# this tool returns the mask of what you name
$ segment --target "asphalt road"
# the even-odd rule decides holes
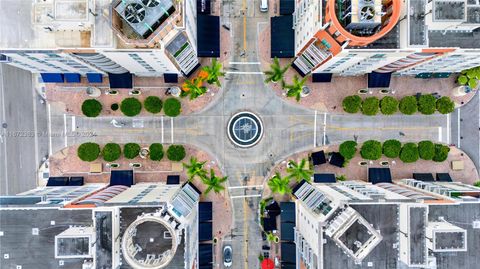
[[[31,189],[37,186],[36,180],[37,176],[36,171],[40,164],[42,157],[47,154],[47,121],[45,109],[45,105],[40,104],[39,99],[34,90],[32,84],[32,77],[31,73],[11,66],[0,64],[0,122],[2,126],[0,130],[1,137],[0,142],[0,195],[11,195]]]

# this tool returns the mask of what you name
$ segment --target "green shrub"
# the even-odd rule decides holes
[[[455,105],[453,101],[448,97],[446,96],[444,96],[442,97],[436,101],[436,107],[439,112],[443,114],[448,114],[453,112],[455,107]]]
[[[119,109],[119,105],[116,103],[114,103],[110,106],[111,110],[116,111]]]
[[[402,113],[407,115],[411,115],[417,112],[418,107],[417,102],[417,100],[415,96],[406,96],[401,99],[399,105],[399,109]]]
[[[124,145],[124,151],[123,149],[124,155],[127,159],[133,159],[137,157],[139,155],[140,151],[140,147],[138,144],[134,143],[128,143]]]
[[[448,146],[440,144],[435,144],[435,154],[433,158],[432,157],[433,161],[437,162],[441,162],[445,161],[448,157],[448,156],[450,149]]]
[[[422,95],[419,97],[418,104],[418,109],[422,114],[429,115],[435,113],[436,109],[436,100],[434,96],[430,94],[426,94],[428,95]]]
[[[102,109],[102,104],[98,101],[94,99],[87,99],[82,103],[82,107],[81,108],[84,115],[88,117],[96,117],[101,113]]]
[[[127,116],[132,117],[137,115],[141,112],[142,106],[141,102],[137,99],[133,97],[132,97],[124,99],[121,103],[120,108],[123,114]]]
[[[163,145],[159,143],[154,143],[150,145],[149,150],[149,155],[151,160],[156,161],[160,161],[163,157],[164,156]]]
[[[429,141],[422,141],[418,143],[418,149],[420,158],[426,160],[432,160],[435,154],[435,147],[433,142]]]
[[[401,142],[397,140],[391,139],[393,140],[388,140],[384,141],[383,146],[383,153],[386,157],[391,158],[396,158],[399,156],[401,149]]]
[[[339,152],[344,158],[348,160],[353,158],[357,150],[356,145],[357,147],[357,142],[353,141],[345,141],[339,145]]]
[[[397,112],[399,103],[398,100],[393,97],[390,96],[386,96],[382,98],[380,104],[381,113],[387,115],[391,115]]]
[[[108,143],[103,147],[102,151],[102,155],[104,160],[110,162],[114,161],[120,158],[121,152],[121,146],[115,143]]]
[[[348,96],[343,99],[342,104],[343,110],[348,113],[355,113],[359,112],[360,108],[361,108],[362,100],[358,95],[351,95],[353,96]]]
[[[364,142],[362,146],[360,151],[361,155],[364,159],[373,160],[377,160],[381,158],[382,154],[382,144],[378,141],[373,140],[369,140],[365,142]]]
[[[176,162],[183,160],[186,154],[185,152],[185,148],[181,145],[170,145],[168,149],[167,150],[167,158],[172,161],[178,161]]]
[[[100,147],[98,144],[89,142],[88,143],[84,143],[79,146],[77,150],[77,154],[79,158],[83,161],[90,162],[95,161],[98,157],[100,153]]]
[[[476,181],[473,185],[477,187],[480,187],[480,181]]]
[[[172,117],[175,117],[179,115],[181,111],[181,104],[179,100],[175,98],[169,98],[165,101],[164,105],[164,109],[165,115]]]
[[[362,104],[362,110],[363,114],[367,115],[372,116],[377,114],[379,109],[379,99],[376,97],[369,97],[365,99]]]
[[[156,114],[160,112],[162,108],[163,104],[161,99],[159,97],[155,96],[149,96],[145,99],[144,103],[145,109],[149,112],[153,114]]]
[[[403,146],[400,153],[400,159],[405,163],[411,163],[416,162],[419,158],[419,153],[417,145],[414,143],[407,143],[403,145]]]

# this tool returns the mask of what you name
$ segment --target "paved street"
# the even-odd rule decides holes
[[[32,84],[32,74],[17,68],[1,64],[0,69],[0,123],[2,123],[0,145],[0,195],[11,195],[31,189],[37,186],[36,177],[36,171],[41,162],[42,157],[48,155],[47,145],[48,141],[47,126],[47,120],[45,106],[39,102],[39,98],[34,91]]]

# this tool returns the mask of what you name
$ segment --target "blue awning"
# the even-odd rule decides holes
[[[133,170],[112,170],[111,173],[110,182],[110,186],[118,185],[122,185],[130,187],[130,186],[134,184],[134,181]]]
[[[314,174],[314,182],[317,183],[335,183],[336,181],[336,179],[335,174],[327,173],[317,173],[319,174]]]
[[[313,73],[312,76],[312,82],[329,83],[331,82],[332,78],[332,73]]]
[[[220,57],[220,21],[219,16],[201,15],[201,14],[197,16],[197,37],[198,57]]]
[[[45,83],[63,83],[64,81],[64,75],[61,73],[41,73],[42,81]]]
[[[65,82],[70,83],[80,83],[81,81],[81,75],[77,73],[66,73],[64,74]]]
[[[178,74],[174,73],[164,73],[164,79],[165,83],[178,83]]]
[[[390,86],[391,74],[393,73],[381,73],[373,72],[368,74],[368,88],[387,88]]]
[[[120,74],[116,74],[108,73],[109,78],[110,88],[121,88],[132,89],[133,87],[133,78],[131,73],[127,72],[127,73]]]
[[[392,183],[392,179],[390,169],[388,168],[369,168],[368,173],[368,181],[374,184],[381,183]]]
[[[209,0],[197,0],[197,14],[211,14],[211,1]]]
[[[280,0],[280,15],[292,15],[295,10],[295,4],[294,0]]]
[[[87,77],[87,81],[88,79],[89,83],[102,83],[103,81],[103,75],[99,73],[87,73],[86,75]]]
[[[271,57],[285,58],[289,58],[294,57],[294,40],[293,19],[293,15],[284,15],[286,16],[271,17]]]

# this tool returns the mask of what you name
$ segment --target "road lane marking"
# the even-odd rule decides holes
[[[314,134],[313,143],[313,147],[316,147],[317,131],[317,110],[315,110],[314,117]]]
[[[263,185],[253,185],[249,186],[231,186],[227,188],[229,189],[238,189],[253,188],[263,188]]]
[[[63,114],[64,118],[63,116],[64,120],[64,146],[67,147],[68,147],[67,134],[67,115],[65,114]]]
[[[34,144],[35,164],[35,170],[36,174],[38,172],[39,160],[38,151],[39,153],[38,137],[38,133],[37,112],[37,104],[36,91],[34,87],[35,83],[34,80],[34,76],[32,76],[32,96],[33,114],[34,134]],[[38,181],[36,181],[36,182],[38,186]],[[38,177],[35,178],[38,180]]]
[[[226,74],[235,74],[250,75],[262,75],[265,73],[261,72],[251,72],[235,71],[227,71]]]
[[[257,197],[261,197],[263,195],[259,194],[254,194],[250,195],[245,195],[233,196],[229,197],[232,199],[245,198]]]
[[[438,127],[438,138],[439,142],[442,142],[442,137],[443,139],[442,132],[442,127],[440,127],[442,126]]]
[[[53,155],[52,154],[52,138],[51,115],[51,105],[49,104],[47,104],[47,112],[48,118],[47,116],[48,128],[49,148],[49,156]]]
[[[451,125],[450,118],[450,114],[447,114],[447,127],[446,125],[447,131],[447,144],[450,144],[450,138],[451,140],[450,135],[451,137],[450,131]]]
[[[161,117],[161,142],[163,145],[164,141],[164,119],[162,115]]]
[[[5,180],[5,194],[8,195],[8,177],[7,150],[7,137],[8,136],[4,135],[3,144],[4,142],[4,162],[5,170],[4,168]],[[0,74],[2,74],[1,79],[1,83],[0,88],[2,99],[2,118],[6,123],[6,119],[5,100],[4,88],[3,69],[1,65],[0,64]]]
[[[461,134],[460,122],[461,114],[461,110],[459,107],[458,111],[457,128],[458,137],[457,138],[457,147],[460,148],[461,148],[461,138],[460,140]]]
[[[173,123],[173,119],[171,116],[170,120],[171,118],[171,144],[175,143],[174,142],[174,134],[173,127],[174,129],[173,125],[174,127]]]
[[[72,124],[71,131],[74,132],[76,128],[76,117],[74,116],[72,116],[71,121]]]
[[[229,64],[236,65],[260,65],[260,62],[229,62]]]
[[[246,15],[247,11],[246,8],[246,0],[244,0],[242,1],[243,19],[243,49],[246,53],[247,48],[246,35],[246,29],[247,31],[246,24]]]
[[[326,128],[327,124],[326,126],[327,118],[327,113],[324,113],[324,118],[323,133],[323,140],[322,144],[325,145],[326,143]]]
[[[248,233],[247,208],[247,202],[245,198],[243,201],[244,219],[244,234],[245,232],[244,241],[244,268],[248,268]],[[231,198],[233,198],[232,196]]]

